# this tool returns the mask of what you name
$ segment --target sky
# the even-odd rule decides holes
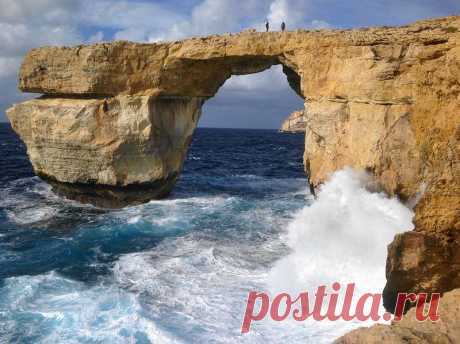
[[[24,54],[31,48],[47,45],[72,45],[120,39],[143,42],[156,42],[202,35],[236,32],[249,28],[262,30],[265,19],[269,20],[273,28],[278,28],[282,20],[287,23],[288,29],[303,28],[348,28],[381,25],[404,25],[420,19],[460,14],[460,0],[278,0],[86,0],[0,0],[0,121],[7,121],[3,111],[12,104],[37,95],[21,94],[17,89],[17,72]],[[302,108],[304,101],[290,89],[280,66],[274,66],[269,70],[248,76],[234,76],[225,83],[216,96],[205,104],[199,126],[214,127],[267,128],[278,128],[281,122],[290,112]]]

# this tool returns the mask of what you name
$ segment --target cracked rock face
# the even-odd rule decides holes
[[[397,296],[397,292],[406,290],[417,293],[422,292],[444,292],[457,288],[460,284],[460,231],[454,229],[441,232],[407,232],[397,235],[389,247],[386,269],[387,271],[387,284],[383,292],[384,304],[387,309],[395,309]]]
[[[25,58],[19,74],[19,89],[28,92],[42,93],[46,96],[13,106],[7,113],[15,130],[25,142],[36,173],[52,183],[56,190],[73,198],[106,206],[139,202],[167,195],[180,172],[203,102],[216,94],[219,88],[230,76],[260,72],[276,64],[282,64],[290,86],[305,99],[304,115],[306,126],[304,165],[312,186],[317,187],[334,171],[349,166],[371,172],[383,190],[408,202],[416,203],[416,232],[443,236],[460,228],[460,17],[447,17],[395,28],[376,28],[342,31],[305,31],[260,33],[249,31],[233,35],[213,36],[159,44],[143,44],[116,42],[74,47],[45,47],[30,51]],[[387,296],[404,288],[406,292],[435,285],[442,292],[460,287],[458,279],[436,284],[438,269],[425,270],[424,282],[420,284],[420,269],[412,269],[405,262],[429,256],[432,246],[439,266],[449,266],[450,255],[442,253],[453,246],[448,240],[442,245],[425,245],[427,251],[415,249],[418,244],[396,243],[389,249]],[[457,266],[451,266],[449,274],[460,273]],[[404,283],[398,282],[401,271],[405,274]],[[138,192],[148,188],[149,193]]]
[[[28,154],[37,175],[50,182],[53,186],[54,190],[71,198],[105,207],[116,207],[148,201],[153,198],[159,198],[168,194],[181,170],[187,149],[201,113],[202,98],[153,98],[149,96],[137,96],[121,95],[116,97],[105,99],[89,99],[44,97],[28,101],[14,106],[8,110],[7,114],[15,131],[19,133],[27,146]]]
[[[458,248],[458,234],[460,230],[460,87],[460,18],[456,17],[408,27],[407,40],[419,35],[430,38],[422,43],[384,44],[377,43],[372,46],[357,46],[346,48],[334,48],[334,53],[321,60],[324,70],[318,78],[318,87],[315,92],[322,92],[321,96],[306,95],[305,111],[306,131],[304,162],[311,183],[316,186],[325,181],[331,173],[346,166],[364,169],[372,173],[384,191],[410,204],[415,204],[415,228],[420,234],[410,232],[396,238],[394,243],[390,245],[387,266],[387,284],[383,295],[388,310],[393,311],[395,293],[399,291],[405,292],[416,291],[444,292],[460,287],[458,256],[454,253]],[[445,33],[439,37],[430,36],[437,31]]]

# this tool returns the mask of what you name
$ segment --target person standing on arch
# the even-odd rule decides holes
[[[269,22],[266,18],[265,24],[266,32],[270,31],[269,30]]]
[[[284,21],[283,21],[281,25],[281,30],[284,32],[286,28],[286,25]]]

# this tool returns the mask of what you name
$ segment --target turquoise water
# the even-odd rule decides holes
[[[166,199],[111,211],[80,204],[53,195],[49,186],[33,175],[22,144],[6,124],[0,127],[2,166],[0,193],[0,343],[313,343],[329,343],[342,334],[364,324],[356,322],[315,322],[311,319],[300,324],[292,320],[276,323],[268,319],[253,324],[248,335],[240,332],[249,291],[264,291],[272,296],[277,292],[289,292],[294,297],[302,291],[314,292],[319,285],[356,283],[358,293],[380,293],[385,284],[386,248],[396,233],[411,229],[413,213],[396,199],[391,199],[380,193],[370,193],[365,186],[371,181],[365,174],[349,169],[337,172],[320,190],[315,201],[309,191],[302,164],[304,135],[283,134],[265,130],[198,129],[186,161],[184,173],[171,196]]]
[[[14,343],[58,342],[67,343],[183,342],[187,343],[204,342],[263,341],[269,338],[274,339],[272,331],[261,331],[258,336],[243,337],[239,334],[247,293],[254,288],[262,288],[268,271],[273,263],[288,250],[279,236],[296,210],[301,209],[309,200],[301,159],[303,150],[303,136],[280,134],[274,131],[203,129],[197,131],[185,165],[185,170],[173,194],[167,199],[114,211],[107,211],[65,200],[52,194],[49,186],[33,175],[22,145],[6,125],[1,127],[3,164],[2,185],[0,191],[0,341]]]

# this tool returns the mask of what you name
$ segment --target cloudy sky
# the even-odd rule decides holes
[[[282,20],[286,21],[288,28],[346,28],[376,25],[396,25],[405,24],[423,18],[460,14],[460,0],[257,0],[50,0],[0,0],[0,110],[0,121],[7,121],[3,111],[11,104],[32,95],[21,95],[16,89],[16,75],[23,55],[31,48],[46,45],[69,45],[121,39],[145,42],[153,42],[215,33],[236,32],[246,28],[261,28],[266,17],[276,29]],[[289,87],[281,69],[276,66],[265,72],[249,76],[231,77],[217,95],[205,105],[201,126],[224,127],[276,128],[288,113],[301,107],[303,102]]]

